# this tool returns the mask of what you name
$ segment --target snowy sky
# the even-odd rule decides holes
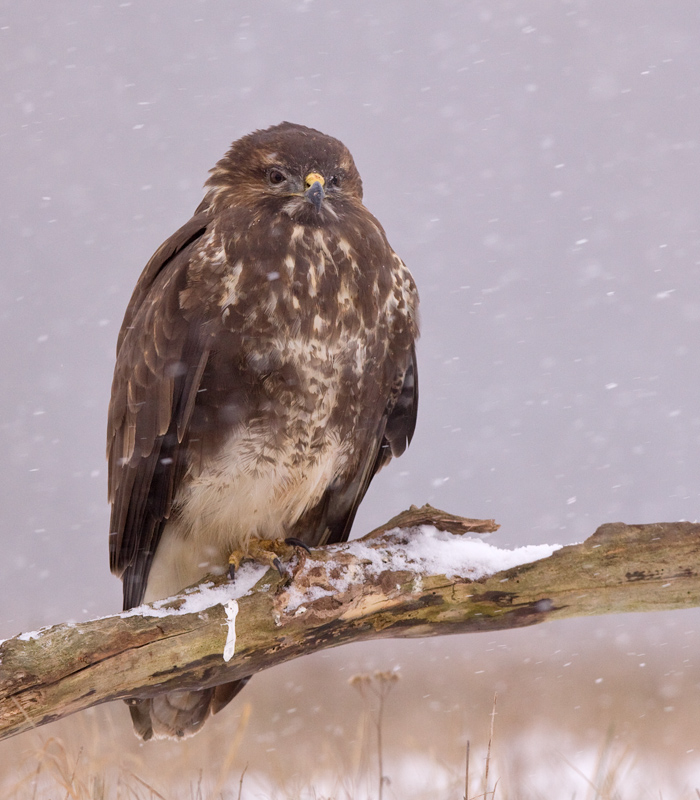
[[[461,515],[496,518],[503,526],[490,542],[509,546],[581,540],[605,521],[654,521],[696,517],[700,484],[697,325],[700,318],[698,196],[700,50],[696,47],[697,13],[694,4],[568,0],[472,2],[407,2],[205,2],[186,0],[101,4],[37,2],[0,8],[2,63],[0,139],[0,239],[4,261],[0,277],[0,444],[3,454],[0,506],[3,558],[0,564],[0,636],[54,622],[108,613],[120,607],[120,585],[108,572],[104,430],[117,331],[134,282],[151,254],[196,208],[208,170],[236,137],[284,119],[315,126],[342,139],[353,152],[365,184],[365,200],[416,277],[422,295],[421,400],[417,433],[409,452],[377,478],[358,516],[355,532],[365,532],[409,505],[427,502]]]

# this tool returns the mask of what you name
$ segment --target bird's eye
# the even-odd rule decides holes
[[[341,183],[340,176],[334,175],[328,179],[327,185],[332,188],[339,188]]]
[[[285,182],[287,179],[284,173],[278,169],[274,168],[269,171],[268,176],[269,182],[273,185],[279,185]]]

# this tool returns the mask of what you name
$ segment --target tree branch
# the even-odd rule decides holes
[[[273,569],[265,572],[249,593],[239,597],[241,589],[221,578],[173,598],[118,615],[82,623],[63,624],[11,638],[0,645],[0,739],[104,702],[127,697],[146,697],[165,690],[206,687],[242,677],[308,653],[349,642],[394,637],[419,637],[520,627],[548,620],[578,616],[686,608],[700,605],[700,525],[686,522],[633,525],[604,524],[584,543],[561,548],[548,557],[472,580],[469,568],[450,578],[432,572],[414,551],[421,543],[450,559],[469,543],[458,534],[486,532],[498,528],[492,520],[466,520],[426,506],[408,510],[358,541],[314,550],[290,562],[294,579],[282,579]],[[415,528],[427,524],[458,535],[434,539]]]

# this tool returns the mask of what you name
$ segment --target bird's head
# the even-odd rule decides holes
[[[350,152],[339,140],[303,126],[285,122],[279,125],[250,134],[234,142],[226,155],[214,168],[206,184],[207,194],[202,205],[216,212],[229,208],[245,209],[255,215],[286,215],[299,224],[320,226],[341,218],[350,205],[362,205],[362,183]]]

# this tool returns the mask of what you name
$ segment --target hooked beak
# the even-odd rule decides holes
[[[320,211],[322,202],[326,196],[324,189],[325,180],[319,173],[311,172],[305,177],[305,189],[304,196],[315,208],[318,213]]]

